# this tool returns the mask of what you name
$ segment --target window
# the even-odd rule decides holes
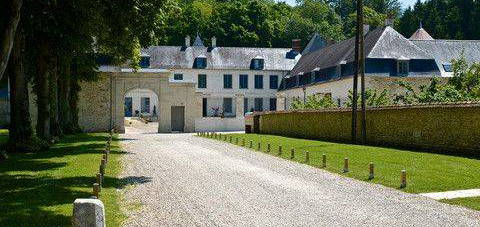
[[[150,56],[141,56],[141,58],[139,64],[141,68],[149,68],[150,66]]]
[[[263,99],[261,98],[255,98],[254,101],[255,109],[253,110],[258,111],[263,111]]]
[[[278,76],[276,75],[270,75],[270,89],[278,89]]]
[[[248,109],[248,98],[244,98],[244,114],[248,112],[249,112]]]
[[[224,88],[232,88],[232,75],[228,74],[225,74],[224,77]]]
[[[207,86],[207,78],[206,76],[208,75],[204,74],[198,74],[198,88],[206,88]]]
[[[251,66],[250,68],[256,70],[262,70],[264,67],[264,59],[258,58],[254,58],[256,59],[252,59]]]
[[[208,105],[207,98],[203,98],[202,101],[202,115],[203,117],[207,117],[207,109]]]
[[[239,75],[239,88],[242,89],[248,89],[248,75]]]
[[[453,72],[452,67],[452,65],[450,64],[443,64],[443,69],[444,67],[445,72]]]
[[[234,112],[232,110],[232,98],[224,98],[223,101],[223,112],[226,113],[230,113]]]
[[[255,75],[255,89],[263,89],[263,75]]]
[[[409,66],[408,61],[402,60],[397,62],[397,75],[400,76],[408,76],[409,70]]]
[[[207,58],[205,57],[197,57],[196,59],[195,57],[194,64],[193,68],[202,69],[206,68],[207,64]]]
[[[174,80],[183,80],[183,74],[174,74]]]
[[[150,98],[148,97],[141,97],[141,113],[150,113]]]
[[[276,111],[277,107],[276,109],[276,100],[277,102],[276,98],[270,98],[270,106],[269,110],[272,111]]]

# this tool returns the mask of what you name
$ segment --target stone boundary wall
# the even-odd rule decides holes
[[[430,149],[446,151],[473,151],[478,152],[480,148],[480,103],[459,103],[457,104],[441,104],[409,106],[396,106],[367,109],[367,144],[404,147],[423,149]],[[330,141],[351,142],[351,109],[345,108],[337,108],[335,109],[267,112],[258,114],[254,117],[259,118],[258,125],[253,126],[259,128],[259,133]],[[361,112],[358,114],[358,134],[360,139],[361,120]]]

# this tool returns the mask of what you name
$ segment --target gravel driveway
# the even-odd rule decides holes
[[[123,147],[129,154],[124,156],[125,171],[122,176],[137,184],[133,187],[124,190],[127,203],[141,203],[141,208],[128,210],[129,218],[125,226],[332,226],[388,226],[480,226],[480,212],[441,203],[418,195],[408,194],[392,189],[347,178],[318,169],[265,154],[248,150],[234,145],[197,137],[192,134],[143,134],[140,130],[128,132],[121,136]]]

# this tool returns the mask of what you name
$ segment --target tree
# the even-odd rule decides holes
[[[370,25],[371,30],[384,25],[385,20],[387,17],[387,15],[379,13],[372,9],[368,7],[364,7],[364,24],[366,24]],[[346,19],[346,20],[344,28],[344,33],[345,33],[347,37],[352,37],[355,35],[356,29],[356,13],[351,13]]]
[[[2,79],[9,60],[10,54],[14,43],[15,35],[20,18],[21,14],[21,10],[23,2],[22,0],[8,0],[0,2],[0,13],[4,16],[1,16],[7,20],[0,22],[0,28],[2,32],[0,35],[0,80]]]
[[[365,92],[366,102],[366,106],[369,107],[387,106],[392,104],[392,101],[388,92],[385,88],[380,94],[377,90],[373,89],[366,89]],[[348,94],[349,101],[345,102],[347,107],[351,107],[353,102],[353,92],[349,89]],[[357,105],[361,103],[357,100]],[[359,97],[356,98],[359,99],[361,98]]]
[[[333,102],[331,96],[329,95],[324,95],[314,94],[316,95],[311,95],[306,98],[305,103],[299,99],[298,98],[293,101],[291,105],[291,108],[295,110],[304,109],[319,109],[337,107],[339,106]]]

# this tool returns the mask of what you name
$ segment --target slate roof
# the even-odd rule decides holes
[[[251,60],[256,57],[260,57],[264,59],[264,70],[283,70],[287,71],[291,70],[299,59],[300,55],[298,55],[296,59],[290,59],[286,58],[286,54],[292,49],[288,48],[261,48],[239,47],[215,47],[215,48],[200,46],[183,47],[179,46],[153,46],[142,50],[142,54],[148,54],[150,57],[150,68],[167,69],[188,69],[193,68],[194,59],[200,56],[205,56],[207,59],[207,65],[206,69],[250,69]]]
[[[317,33],[315,33],[313,37],[310,40],[304,49],[301,54],[304,55],[322,48],[326,46],[327,44],[327,42]]]
[[[383,27],[380,27],[368,32],[364,38],[366,58],[402,59],[432,59],[432,57],[427,54],[420,48],[412,43],[396,31],[391,26],[387,26]],[[292,70],[290,74],[292,75],[296,75],[300,73],[310,72],[317,68],[323,69],[339,65],[339,64],[353,62],[355,57],[355,37],[351,38],[306,54],[302,56],[297,64]]]
[[[411,40],[411,42],[420,48],[426,51],[426,53],[436,60],[438,67],[444,72],[442,64],[447,63],[451,63],[452,59],[457,59],[461,57],[463,51],[464,56],[468,63],[480,62],[480,40]]]
[[[419,29],[415,31],[409,39],[412,40],[433,40],[433,38],[426,30],[421,27]]]

